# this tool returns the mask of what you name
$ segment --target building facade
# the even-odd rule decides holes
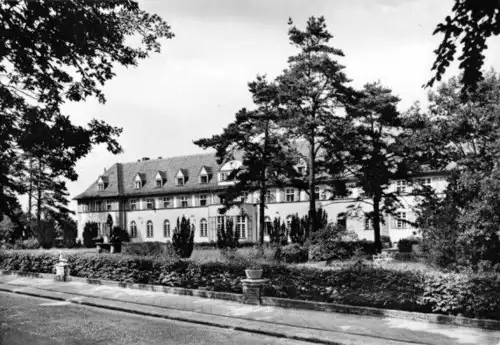
[[[97,222],[101,236],[109,236],[109,230],[106,224],[109,215],[113,220],[113,224],[127,230],[132,242],[153,241],[170,241],[178,218],[187,217],[195,227],[195,243],[216,241],[218,229],[226,217],[231,217],[242,242],[257,242],[259,238],[259,215],[258,204],[259,192],[248,193],[242,197],[242,207],[233,207],[222,217],[218,211],[222,206],[225,188],[233,182],[227,180],[230,172],[240,166],[241,162],[234,160],[221,165],[217,164],[215,154],[201,154],[180,157],[151,159],[146,158],[130,163],[117,163],[103,173],[87,190],[76,197],[77,203],[78,237],[82,239],[83,229],[87,222]],[[402,180],[393,181],[389,186],[401,194],[403,207],[398,211],[397,216],[385,220],[381,230],[382,235],[390,236],[392,243],[409,236],[416,230],[406,222],[416,219],[412,208],[416,199],[408,194],[418,185],[429,185],[439,193],[446,187],[445,174],[429,173],[410,181]],[[346,215],[347,208],[352,204],[361,191],[356,188],[354,184],[348,185],[351,193],[348,198],[332,199],[327,186],[319,184],[316,189],[317,207],[321,207],[327,212],[330,222],[338,222],[344,224],[348,230],[355,231],[360,239],[374,240],[372,224],[362,215]],[[284,188],[270,188],[266,196],[265,223],[271,222],[276,216],[286,221],[294,214],[302,216],[307,214],[309,205],[308,193],[291,187]],[[306,165],[302,164],[297,169],[306,171]],[[266,234],[264,241],[270,240]]]

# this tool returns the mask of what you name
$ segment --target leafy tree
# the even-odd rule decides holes
[[[95,95],[101,103],[106,101],[100,87],[114,76],[114,68],[119,64],[123,66],[135,66],[139,61],[160,50],[160,39],[173,37],[168,25],[157,15],[152,15],[140,9],[136,1],[121,0],[113,1],[86,1],[80,0],[63,2],[35,0],[31,1],[10,1],[2,3],[0,10],[2,37],[0,41],[0,110],[2,117],[0,124],[0,216],[6,214],[13,220],[17,219],[14,209],[18,195],[25,194],[29,163],[22,159],[26,153],[36,157],[43,157],[46,161],[45,169],[50,175],[76,180],[75,164],[78,159],[88,154],[94,145],[105,143],[109,151],[115,153],[122,152],[116,138],[122,130],[94,118],[85,126],[74,125],[60,109],[66,101],[83,101]],[[140,38],[137,44],[131,45],[133,35]]]
[[[308,175],[304,182],[307,186],[307,191],[309,195],[309,220],[315,219],[316,207],[315,191],[317,180],[325,170],[324,147],[325,142],[339,126],[341,122],[341,117],[337,110],[351,100],[353,92],[347,85],[349,81],[343,71],[344,67],[337,62],[334,58],[344,56],[342,51],[330,46],[329,42],[333,37],[327,30],[324,17],[311,17],[307,22],[305,30],[301,30],[294,26],[291,18],[289,22],[290,28],[288,33],[291,44],[298,48],[299,53],[288,58],[289,66],[278,79],[281,101],[286,111],[286,134],[292,140],[302,139],[306,142],[308,169]],[[316,226],[313,221],[309,221],[309,231],[314,232]],[[332,165],[329,173],[334,173]]]
[[[215,135],[210,138],[197,140],[193,143],[204,148],[215,148],[219,164],[241,154],[242,159],[242,165],[231,173],[229,178],[234,180],[234,184],[229,186],[226,192],[224,200],[226,209],[234,205],[242,205],[240,196],[257,190],[260,192],[259,203],[260,222],[259,227],[260,244],[263,245],[265,220],[266,194],[270,185],[282,185],[297,175],[293,167],[295,160],[294,151],[287,145],[287,141],[282,138],[281,131],[278,123],[279,117],[279,105],[278,90],[275,83],[270,83],[263,76],[258,76],[256,80],[249,83],[249,88],[256,106],[255,110],[249,111],[242,109],[236,115],[236,119],[224,129],[222,134]]]
[[[484,61],[484,51],[487,47],[486,40],[491,36],[500,35],[500,3],[495,0],[456,0],[452,9],[452,16],[447,16],[443,23],[439,23],[433,34],[443,34],[443,39],[439,46],[435,51],[437,56],[432,68],[435,74],[426,86],[432,86],[435,81],[440,81],[450,63],[454,60],[457,50],[458,45],[462,45],[462,53],[457,59],[461,61],[459,67],[464,71],[461,80],[463,87],[463,91],[473,91],[476,87],[478,82],[483,79],[483,75],[481,71]]]
[[[433,254],[436,263],[445,266],[457,264],[478,267],[481,261],[499,262],[500,245],[498,235],[500,228],[500,171],[498,167],[500,156],[499,136],[500,120],[500,77],[493,71],[485,73],[485,78],[478,83],[476,91],[463,94],[461,90],[461,84],[458,78],[453,78],[439,86],[436,92],[429,93],[429,111],[423,112],[419,109],[414,109],[411,117],[420,127],[412,139],[425,153],[429,165],[436,169],[447,169],[450,173],[447,187],[442,198],[436,197],[429,192],[420,205],[418,222],[428,249]]]
[[[64,244],[67,248],[71,248],[75,246],[76,242],[77,234],[77,225],[76,221],[75,221],[69,217],[68,217],[63,220],[59,220],[58,223],[58,228],[61,230]]]
[[[173,232],[172,240],[172,244],[177,255],[182,258],[189,258],[191,255],[194,248],[194,231],[193,227],[188,219],[183,216],[182,219],[178,218],[177,220],[177,224]]]
[[[87,222],[84,226],[82,237],[83,237],[83,243],[86,248],[91,248],[95,247],[94,238],[98,237],[98,224],[94,222]]]
[[[238,246],[239,237],[239,233],[235,230],[233,220],[227,217],[226,221],[222,222],[222,226],[218,229],[217,236],[217,247],[222,250],[227,249],[236,249]]]
[[[378,82],[365,85],[357,98],[357,102],[348,108],[347,119],[350,123],[350,129],[344,137],[332,138],[329,143],[329,154],[334,156],[333,160],[342,160],[345,168],[356,180],[356,186],[363,191],[356,199],[351,208],[351,212],[363,211],[367,217],[372,221],[374,233],[374,240],[376,248],[380,252],[382,248],[380,229],[380,225],[384,220],[383,215],[394,215],[397,208],[401,205],[398,192],[389,188],[391,180],[407,178],[409,166],[405,165],[404,144],[399,138],[404,123],[397,109],[398,98],[392,94],[391,90],[382,86]],[[363,209],[362,204],[368,204],[370,208],[366,213]]]

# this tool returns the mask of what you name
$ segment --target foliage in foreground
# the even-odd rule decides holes
[[[485,318],[500,319],[500,279],[498,275],[472,273],[468,274],[442,273],[369,268],[348,268],[340,270],[324,270],[281,265],[263,265],[264,276],[271,280],[264,292],[268,296],[335,303],[423,312],[429,312]],[[241,280],[244,276],[245,265],[241,261],[229,262],[199,262],[174,258],[166,259],[143,258],[120,255],[68,255],[68,261],[73,276],[112,280],[131,283],[157,284],[167,286],[237,293],[242,293]],[[31,254],[14,251],[2,251],[0,255],[0,268],[8,270],[45,273],[53,273],[58,259],[56,254],[39,253]]]

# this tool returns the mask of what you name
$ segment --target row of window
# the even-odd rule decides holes
[[[246,239],[247,237],[247,217],[243,216],[236,216],[234,224],[236,232],[239,234],[239,238]],[[208,222],[206,218],[202,218],[199,222],[199,237],[208,237]],[[163,237],[167,238],[171,238],[171,228],[169,220],[163,220]],[[146,223],[146,237],[150,238],[154,237],[154,229],[153,222],[149,219]],[[130,237],[135,239],[138,235],[138,230],[136,221],[131,221],[129,228]],[[228,217],[222,216],[216,216],[216,230],[218,231],[223,227],[223,223]],[[196,231],[194,224],[192,224],[194,230]]]

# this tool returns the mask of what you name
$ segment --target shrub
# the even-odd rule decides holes
[[[221,250],[230,249],[234,249],[238,247],[239,233],[235,230],[233,221],[229,217],[222,225],[218,230],[217,235],[217,247]]]
[[[268,230],[269,234],[270,242],[273,245],[286,245],[288,242],[288,230],[286,226],[281,220],[281,218],[277,217],[275,217],[271,225]]]
[[[408,238],[403,238],[399,240],[397,245],[398,247],[398,251],[402,253],[411,253],[412,249],[412,245],[417,243],[414,239]]]
[[[35,238],[31,238],[24,240],[18,239],[14,244],[13,248],[16,249],[38,249],[40,248],[40,244],[38,240]]]
[[[97,223],[93,222],[87,222],[84,227],[83,234],[82,233],[83,239],[83,243],[86,248],[91,248],[95,247],[94,238],[98,237],[98,227]]]
[[[287,263],[302,263],[308,261],[308,248],[300,245],[296,243],[293,243],[282,247],[280,251],[278,260]]]
[[[381,242],[383,246],[383,248],[392,248],[392,243],[390,237],[391,236],[383,235],[381,237]]]
[[[173,232],[172,240],[172,244],[175,251],[178,256],[182,258],[188,258],[191,256],[194,246],[194,231],[191,225],[189,220],[183,216],[182,219],[177,218],[177,223],[176,227]]]
[[[130,242],[130,237],[128,232],[124,230],[120,227],[119,226],[115,226],[114,228],[113,226],[113,237],[119,241],[122,242]]]
[[[339,270],[325,270],[272,264],[274,265],[263,265],[264,273],[270,280],[264,291],[264,296],[269,296],[382,308],[412,311],[441,313],[455,315],[461,314],[467,317],[490,318],[500,320],[500,278],[493,274],[471,274],[440,273],[404,270],[406,271],[378,268],[347,268]],[[72,275],[80,277],[112,280],[133,283],[156,284],[167,286],[238,293],[242,293],[241,281],[246,267],[245,260],[238,260],[227,262],[198,262],[173,258],[168,259],[132,257],[121,255],[87,255],[81,256],[73,254],[67,257]],[[1,251],[0,256],[0,268],[8,270],[19,270],[27,272],[53,273],[55,265],[58,261],[57,254],[31,253],[12,251]]]

